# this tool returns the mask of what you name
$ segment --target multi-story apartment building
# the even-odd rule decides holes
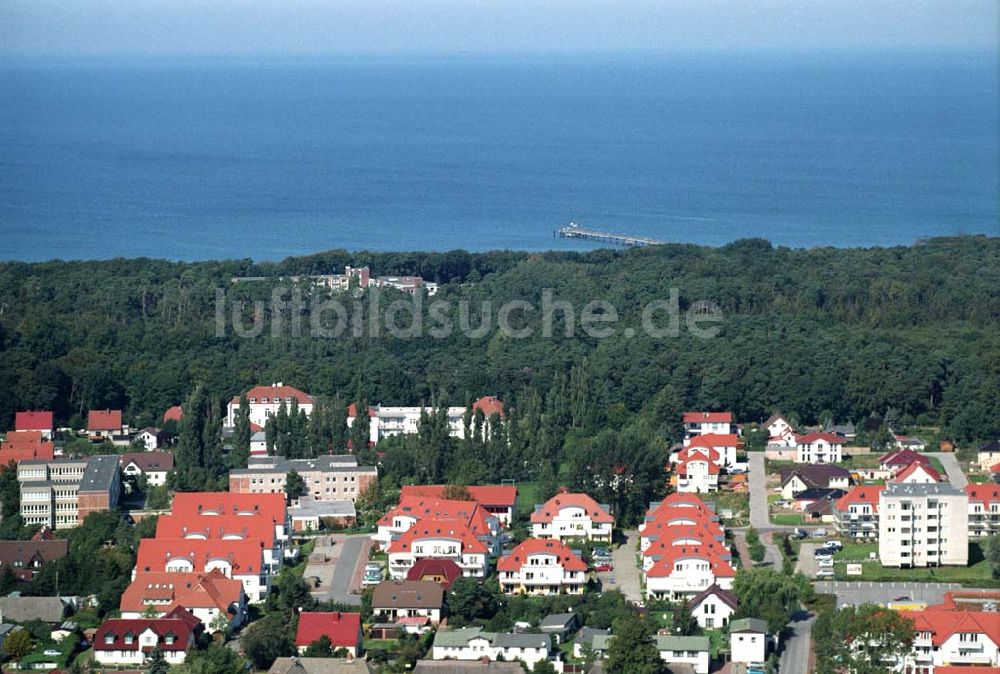
[[[290,459],[274,456],[250,457],[247,469],[233,469],[229,476],[229,488],[231,493],[261,494],[266,493],[284,493],[287,475],[294,470],[303,480],[308,494],[319,501],[349,500],[353,502],[377,479],[377,468],[373,466],[359,466],[354,455],[324,455],[311,459]]]
[[[414,406],[396,407],[377,405],[368,407],[369,425],[369,442],[374,445],[384,438],[406,434],[417,434],[422,414],[435,414],[435,408]],[[494,396],[483,396],[470,405],[472,413],[481,412],[487,421],[495,415],[504,416],[503,403]],[[457,438],[464,438],[465,432],[467,407],[448,407],[447,416],[450,435]],[[351,429],[358,414],[356,405],[352,404],[348,407],[347,426]]]
[[[950,565],[965,566],[968,562],[968,497],[965,492],[947,483],[919,484],[894,483],[886,486],[879,497],[879,557],[883,566],[900,567],[920,567]]]
[[[54,529],[65,529],[77,526],[92,512],[102,511],[117,506],[121,492],[121,478],[118,457],[113,455],[102,455],[76,459],[28,460],[18,463],[18,477],[21,495],[21,515],[27,525],[39,524]]]
[[[602,542],[611,542],[614,520],[607,505],[599,504],[589,495],[582,493],[560,493],[548,500],[545,504],[537,505],[530,517],[532,536],[536,538],[561,540],[572,539],[583,539]]]
[[[565,594],[582,594],[587,582],[587,564],[564,543],[552,540],[528,539],[521,543],[508,555],[499,560],[497,566],[501,590],[507,593],[520,593],[538,595]]]
[[[1000,670],[1000,620],[997,613],[948,607],[943,605],[929,607],[921,611],[907,611],[902,614],[914,621],[915,636],[911,653],[904,658],[902,671],[923,672],[955,671],[983,672]]]
[[[420,520],[391,542],[388,548],[388,562],[390,577],[398,580],[405,579],[409,571],[418,560],[430,558],[451,560],[461,568],[464,576],[480,578],[485,578],[489,569],[490,549],[462,520],[428,518]]]
[[[838,530],[841,535],[851,539],[873,539],[878,538],[879,530],[878,518],[879,514],[879,500],[881,492],[885,489],[885,485],[860,485],[853,488],[833,504],[832,513]]]
[[[979,538],[1000,532],[1000,485],[987,483],[981,484],[969,483],[965,489],[968,500],[968,522],[969,536]]]
[[[246,392],[249,408],[249,419],[251,423],[263,428],[268,418],[277,414],[283,404],[288,412],[294,400],[297,404],[298,409],[307,415],[311,415],[314,405],[314,400],[312,396],[291,386],[286,386],[281,382],[268,385],[256,386]],[[240,396],[234,396],[227,405],[227,414],[224,426],[234,427],[240,404]]]

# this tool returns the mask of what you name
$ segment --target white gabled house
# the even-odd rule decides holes
[[[388,560],[390,577],[396,580],[405,579],[410,568],[420,559],[448,559],[456,563],[462,570],[463,576],[483,578],[488,574],[490,550],[465,523],[459,520],[425,519],[415,524],[399,537],[391,542],[388,548]]]
[[[796,463],[838,463],[842,461],[844,440],[841,436],[824,432],[814,432],[795,436],[796,450]]]
[[[479,626],[452,630],[439,629],[435,635],[430,657],[435,660],[488,661],[511,661],[520,660],[531,670],[539,661],[548,659],[552,650],[552,640],[549,634],[508,633],[484,632]]]
[[[719,629],[727,625],[738,606],[738,599],[735,594],[717,585],[713,585],[707,589],[697,594],[688,601],[688,605],[699,626],[705,629]]]
[[[557,594],[582,594],[587,584],[587,564],[563,542],[550,539],[527,539],[514,548],[512,552],[498,561],[497,568],[501,591],[510,594],[548,595]]]
[[[537,505],[530,517],[533,538],[562,540],[575,539],[583,539],[601,542],[611,542],[614,520],[607,505],[599,504],[587,494],[579,493],[560,493],[548,500],[545,504]]]

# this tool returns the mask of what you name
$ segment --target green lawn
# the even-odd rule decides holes
[[[783,513],[781,514],[775,514],[771,516],[772,522],[777,525],[786,526],[796,526],[802,524],[802,514]]]
[[[984,474],[968,474],[967,477],[970,483],[981,484],[989,483],[992,481],[990,475]]]
[[[721,510],[731,510],[734,517],[725,523],[730,526],[738,526],[749,519],[749,494],[745,492],[737,493],[739,492],[721,491],[703,495],[699,495],[706,504],[714,504],[715,510],[718,514]]]
[[[523,516],[528,516],[532,513],[537,502],[538,487],[536,482],[523,482],[517,484],[518,495],[517,498],[517,512]]]
[[[846,576],[846,564],[840,563],[835,565],[836,580],[859,580],[889,582],[937,582],[958,583],[968,587],[1000,587],[1000,580],[993,579],[988,564],[984,558],[981,543],[970,543],[969,559],[970,565],[966,567],[942,567],[903,569],[882,567],[878,560],[862,562],[862,576]],[[864,549],[877,549],[877,544],[849,544],[855,548],[853,554],[858,554]],[[845,545],[845,551],[835,556],[835,561],[845,561],[850,558],[843,557],[849,546]]]
[[[843,550],[835,555],[835,561],[853,561],[868,560],[870,552],[878,553],[878,543],[861,543],[845,542]]]

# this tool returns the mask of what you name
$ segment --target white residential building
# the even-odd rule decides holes
[[[715,449],[699,447],[687,447],[679,453],[675,470],[677,479],[676,486],[677,491],[683,493],[704,493],[717,491],[719,483],[721,456]]]
[[[369,425],[369,440],[372,445],[387,437],[417,433],[422,414],[433,415],[436,411],[434,407],[404,406],[391,406],[376,405],[368,407]],[[452,437],[464,438],[467,408],[454,406],[446,409],[449,432]],[[494,396],[483,396],[471,405],[473,414],[481,411],[487,422],[494,414],[504,417],[503,403]],[[353,404],[348,407],[347,428],[353,427],[357,414],[357,406]],[[484,427],[484,432],[488,432],[488,423]]]
[[[705,629],[718,629],[726,626],[738,606],[738,597],[730,591],[724,589],[717,585],[713,585],[690,599],[688,605],[699,626]]]
[[[731,412],[712,412],[691,411],[683,413],[683,422],[686,436],[690,438],[697,435],[710,434],[731,434],[736,432]]]
[[[882,566],[906,568],[949,565],[964,566],[968,565],[968,495],[947,483],[921,484],[894,484],[887,485],[880,495],[878,508],[879,556]]]
[[[1000,668],[1000,621],[996,612],[961,610],[950,610],[941,606],[935,606],[919,611],[907,611],[902,614],[913,620],[916,633],[911,654],[904,659],[904,665],[915,668],[908,671],[922,671],[918,668],[950,666],[959,671],[958,667],[987,667]]]
[[[530,517],[533,538],[564,540],[573,539],[583,539],[601,542],[611,542],[614,520],[607,505],[599,504],[587,494],[579,493],[560,493],[550,499],[544,504],[538,505]]]
[[[463,576],[485,578],[489,567],[490,550],[463,521],[455,520],[446,520],[426,519],[418,522],[390,544],[388,550],[388,561],[390,577],[396,580],[405,579],[410,568],[419,560],[427,558],[448,559],[456,563],[462,570]]]
[[[297,403],[299,411],[304,411],[307,416],[312,414],[314,403],[313,397],[295,388],[279,382],[266,386],[257,386],[246,392],[249,408],[249,421],[264,429],[268,417],[276,415],[283,404],[287,412],[291,411],[293,400]],[[225,426],[234,428],[240,405],[240,395],[231,399],[227,407]]]
[[[434,660],[450,659],[468,661],[488,660],[493,661],[509,661],[520,660],[531,670],[539,661],[548,659],[552,650],[552,641],[550,635],[521,633],[517,634],[486,632],[478,627],[453,630],[438,630],[434,638],[431,655]]]
[[[697,674],[708,674],[710,670],[710,640],[708,636],[686,636],[656,635],[654,639],[661,659],[671,665],[684,665],[691,668]]]
[[[842,456],[844,441],[842,437],[831,433],[819,432],[815,432],[796,436],[796,463],[837,463],[842,461]]]
[[[764,620],[755,618],[743,618],[730,622],[730,643],[731,661],[735,663],[765,663],[767,656],[768,639],[767,624]]]
[[[983,537],[1000,532],[1000,485],[987,483],[981,484],[970,483],[965,489],[969,501],[968,510],[969,532],[970,537]]]
[[[587,564],[564,543],[555,540],[527,539],[514,548],[512,552],[498,561],[497,568],[501,591],[510,594],[550,595],[555,594],[582,594],[587,584]]]

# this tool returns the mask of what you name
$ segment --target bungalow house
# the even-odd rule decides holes
[[[981,445],[978,449],[977,460],[981,469],[987,472],[994,465],[1000,462],[1000,439]]]
[[[573,642],[573,657],[577,659],[583,659],[585,655],[585,650],[589,649],[593,652],[593,645],[595,637],[599,637],[609,638],[611,633],[609,629],[594,628],[585,626],[579,630]]]
[[[324,636],[328,638],[334,651],[344,648],[350,656],[358,657],[361,652],[363,635],[362,630],[360,613],[328,612],[300,612],[294,645],[302,655],[309,646]]]
[[[927,447],[926,443],[918,437],[898,434],[893,435],[895,446],[899,449],[908,449],[919,452],[925,451]]]
[[[558,613],[546,615],[540,622],[539,627],[540,631],[551,636],[556,644],[565,643],[581,626],[579,614],[575,613]]]
[[[23,623],[34,620],[55,624],[62,623],[70,608],[70,603],[59,597],[0,596],[0,622],[10,622]]]
[[[127,665],[135,667],[143,665],[152,650],[158,649],[170,665],[183,664],[188,650],[195,645],[196,632],[201,622],[190,613],[180,607],[160,618],[120,619],[106,620],[98,629],[93,640],[94,660],[105,665]]]
[[[831,419],[824,425],[823,430],[826,432],[836,434],[844,437],[846,441],[854,441],[857,436],[855,425],[850,421],[840,424],[833,423]]]
[[[119,459],[123,475],[140,480],[144,477],[150,486],[161,486],[166,484],[167,476],[174,466],[174,456],[171,452],[148,451],[142,452],[123,453]]]
[[[458,578],[462,577],[462,569],[454,561],[446,559],[424,558],[415,562],[407,572],[406,579],[413,581],[432,581],[440,585],[447,590]]]
[[[764,620],[756,618],[741,618],[731,622],[729,630],[730,636],[730,643],[731,661],[735,663],[762,663],[766,662],[769,640],[767,624]]]
[[[654,639],[660,658],[672,668],[677,665],[689,668],[696,674],[708,674],[710,670],[710,640],[708,636],[690,636],[656,635]]]
[[[530,517],[533,538],[552,538],[557,540],[574,539],[583,539],[600,542],[611,542],[614,521],[608,505],[598,503],[588,495],[583,493],[560,493],[548,500],[545,504],[537,505]]]
[[[831,433],[819,432],[812,432],[807,434],[795,436],[796,458],[796,463],[837,463],[841,461],[844,443],[843,437]]]
[[[374,616],[381,622],[395,622],[410,618],[426,618],[432,625],[436,625],[441,621],[444,602],[444,590],[440,585],[432,581],[419,580],[413,581],[405,580],[403,581],[384,581],[374,588],[371,599],[371,605]]]
[[[717,585],[713,585],[692,597],[687,603],[699,626],[704,629],[718,629],[727,625],[732,615],[736,611],[738,604],[738,599],[735,594]]]
[[[793,500],[793,508],[805,512],[814,504],[821,502],[831,503],[844,496],[846,492],[840,489],[814,488],[810,488],[798,493]]]
[[[781,480],[781,494],[784,499],[791,500],[797,494],[810,488],[835,489],[848,489],[851,482],[851,472],[842,467],[826,463],[827,464],[809,464],[784,467],[780,470]]]
[[[431,652],[433,660],[451,659],[471,661],[484,660],[522,661],[528,668],[533,668],[539,661],[548,659],[552,650],[552,640],[548,634],[510,633],[485,632],[478,627],[453,630],[438,630],[435,635]]]
[[[122,595],[120,602],[121,618],[134,619],[149,617],[162,617],[178,608],[183,608],[199,619],[210,634],[228,628],[237,628],[243,624],[247,614],[247,599],[241,582],[224,576],[219,569],[208,573],[146,572],[138,574]]]
[[[52,441],[54,428],[53,416],[53,412],[49,411],[18,411],[15,415],[15,431],[24,431],[40,433],[42,441],[47,442]]]
[[[46,564],[66,556],[69,542],[65,539],[55,539],[53,540],[16,540],[0,541],[0,573],[5,573],[8,567],[20,581],[31,581],[34,577]]]
[[[498,561],[497,568],[501,590],[506,593],[540,595],[563,594],[583,594],[587,581],[587,564],[563,542],[550,539],[526,539],[509,554]]]
[[[109,441],[120,446],[125,446],[129,445],[128,427],[122,424],[122,410],[92,410],[88,412],[88,423],[87,427],[89,438],[92,442],[98,442]]]
[[[943,478],[937,470],[928,464],[915,461],[896,473],[893,481],[898,483],[911,484],[930,484],[941,482]]]

